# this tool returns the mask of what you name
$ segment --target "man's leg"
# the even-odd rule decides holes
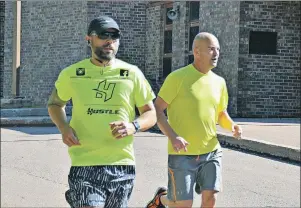
[[[219,192],[215,191],[205,190],[203,191],[202,192],[202,201],[201,208],[212,208],[216,205],[215,204],[217,197],[217,193]]]
[[[133,189],[135,176],[135,166],[125,165],[117,165],[115,166],[107,166],[106,170],[106,174],[110,177],[109,178],[108,186],[106,187],[109,193],[107,199],[105,203],[105,207],[108,208],[124,208],[128,207],[128,202],[130,198]]]
[[[197,174],[196,184],[195,191],[200,194],[201,192],[202,196],[202,203],[201,207],[204,208],[211,208],[215,207],[218,192],[220,192],[222,188],[221,162],[222,156],[222,149],[218,149],[210,153],[204,155],[200,155],[201,165]]]
[[[188,208],[192,207],[193,201],[194,200],[187,200],[173,201],[168,199],[167,194],[167,189],[164,187],[159,187],[156,192],[154,198],[147,204],[146,208],[164,208],[167,206],[170,208],[175,208],[179,207],[184,208]]]
[[[198,164],[196,160],[197,156],[177,155],[169,155],[168,160],[168,193],[167,189],[162,187],[157,190],[153,199],[147,204],[146,208],[163,208],[167,206],[170,207],[192,207],[193,201],[193,187],[195,183],[196,176],[196,172],[198,168]]]
[[[65,194],[66,201],[69,203],[72,208],[95,207],[103,207],[106,199],[106,191],[101,187],[103,186],[98,186],[98,180],[103,174],[103,168],[100,166],[81,166],[77,167],[71,167],[70,172],[68,177],[69,189]]]
[[[165,196],[161,196],[161,198],[160,199],[162,204],[164,204],[164,206],[168,206],[168,208],[191,208],[193,204],[193,200],[189,200],[173,201],[169,200],[166,195]]]

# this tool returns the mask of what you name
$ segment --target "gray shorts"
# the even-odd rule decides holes
[[[72,208],[75,208],[87,206],[97,206],[109,208],[117,208],[126,207],[129,199],[132,192],[135,176],[135,166],[127,166],[125,165],[115,166],[85,166],[71,167],[68,179],[70,189],[66,191],[65,196],[66,200]]]
[[[199,155],[168,155],[168,199],[172,201],[193,200],[193,189],[195,184],[195,189],[196,193],[200,194],[204,190],[213,190],[218,192],[221,191],[222,184],[221,169],[222,149],[220,148],[210,153]]]

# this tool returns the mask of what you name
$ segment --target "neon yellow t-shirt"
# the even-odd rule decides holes
[[[173,150],[170,140],[168,142],[168,154],[195,155],[204,154],[213,151],[219,147],[220,145],[217,139],[216,126],[218,119],[218,114],[222,111],[226,110],[228,103],[228,95],[225,80],[210,70],[206,75],[196,70],[192,64],[177,70],[168,75],[158,95],[168,104],[167,112],[168,116],[168,121],[170,125],[177,134],[185,139],[189,144],[187,147],[187,153],[183,150],[177,153]]]
[[[59,97],[64,101],[72,100],[73,105],[70,126],[74,129],[81,144],[80,146],[73,146],[69,148],[69,153],[71,160],[73,166],[113,165],[135,165],[133,145],[133,136],[128,136],[121,139],[116,139],[112,136],[109,123],[115,121],[123,121],[132,122],[135,117],[135,106],[139,107],[143,106],[153,100],[155,96],[148,82],[141,71],[135,66],[117,59],[112,66],[100,67],[91,63],[90,59],[85,59],[62,70],[55,84]]]

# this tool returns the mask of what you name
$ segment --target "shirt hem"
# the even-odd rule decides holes
[[[172,151],[168,151],[168,155],[200,155],[209,153],[214,151],[218,149],[219,148],[221,148],[221,145],[219,144],[217,145],[212,149],[202,151],[194,152],[179,152],[179,153]]]
[[[71,166],[114,166],[125,165],[134,166],[137,164],[134,162],[132,163],[71,163]]]

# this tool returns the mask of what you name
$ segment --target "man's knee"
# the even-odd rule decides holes
[[[205,208],[214,207],[215,205],[215,204],[217,197],[217,193],[219,192],[215,191],[202,191],[202,208],[203,208],[207,207]]]
[[[178,201],[172,202],[167,206],[170,208],[191,208],[193,204],[193,201],[191,200],[184,200],[182,201]]]

